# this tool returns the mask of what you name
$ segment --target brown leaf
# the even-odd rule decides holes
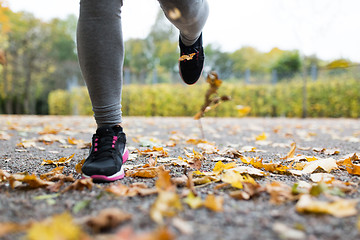
[[[84,223],[89,227],[96,233],[111,229],[116,227],[122,223],[128,221],[132,218],[132,215],[125,212],[117,208],[109,208],[101,211],[97,216],[91,217]]]
[[[64,181],[62,180],[61,180],[57,182],[53,185],[47,187],[48,190],[52,192],[59,192],[61,187],[64,185]]]
[[[63,173],[64,166],[61,167],[57,167],[50,171],[50,172],[40,175],[40,178],[44,180],[50,180],[48,179],[52,177]]]
[[[31,225],[32,224],[22,224],[10,222],[4,222],[0,223],[0,238],[5,237],[10,234],[12,234],[22,232],[28,229]]]
[[[75,154],[74,154],[69,157],[64,157],[57,160],[46,160],[44,159],[41,165],[49,165],[53,164],[57,166],[60,165],[64,165],[70,162],[73,158]]]
[[[149,189],[146,185],[138,183],[139,184],[133,184],[129,187],[120,183],[116,184],[113,184],[108,187],[104,190],[118,196],[129,197],[138,196],[136,195],[145,196],[155,194],[158,192],[157,189],[153,188]]]
[[[160,191],[174,191],[176,187],[172,182],[171,179],[171,175],[170,177],[169,171],[168,171],[164,169],[159,169],[158,174],[158,178],[155,184],[156,188]]]
[[[283,203],[287,201],[291,201],[296,199],[292,194],[292,192],[291,187],[283,183],[279,182],[273,182],[271,183],[266,185],[266,190],[270,195],[270,203],[275,204],[279,204]]]
[[[242,190],[232,191],[230,194],[230,196],[236,199],[241,200],[249,200],[249,199],[263,191],[264,191],[264,188],[260,185],[257,183],[243,182],[243,188]]]
[[[77,190],[81,191],[86,188],[90,190],[91,190],[94,184],[92,178],[85,178],[83,179],[79,179],[77,180],[72,184],[63,190],[62,192],[65,192],[71,190]]]
[[[86,159],[84,159],[82,160],[76,164],[75,169],[77,173],[82,173],[82,170],[81,169]]]
[[[217,92],[222,83],[222,81],[218,78],[218,74],[213,71],[208,74],[207,78],[207,82],[208,82],[210,86],[205,95],[205,101],[200,110],[194,117],[194,119],[198,120],[204,116],[205,112],[209,111],[209,110],[214,108],[220,104],[221,102],[228,101],[232,98],[228,96],[217,97]]]
[[[168,156],[168,152],[166,151],[161,147],[155,147],[155,145],[152,149],[138,150],[139,155],[144,156],[162,157],[166,157]]]
[[[19,182],[29,184],[27,185],[31,188],[39,188],[48,187],[54,184],[53,182],[43,180],[39,178],[35,175],[21,174],[14,174],[9,177],[9,182],[11,187],[14,188],[18,186],[19,186]]]

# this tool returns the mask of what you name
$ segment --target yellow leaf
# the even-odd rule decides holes
[[[169,175],[169,171],[167,171],[164,169],[160,169],[158,173],[158,178],[155,184],[156,188],[159,190],[167,191],[176,189],[175,188],[175,185],[172,183],[170,173]]]
[[[223,197],[217,197],[214,195],[211,194],[207,196],[203,204],[205,207],[213,211],[218,212],[222,212],[223,210],[223,204],[224,200]]]
[[[155,222],[159,224],[163,224],[164,220],[164,217],[172,217],[176,215],[178,211],[182,210],[182,207],[181,202],[179,197],[175,192],[169,191],[160,191],[158,197],[152,206],[150,210],[150,216]]]
[[[82,160],[76,164],[75,169],[77,173],[82,173],[82,170],[81,169],[86,159],[84,159]]]
[[[318,160],[316,157],[305,157],[308,162],[310,162]]]
[[[236,166],[236,162],[232,162],[225,164],[223,162],[219,161],[215,164],[213,171],[213,172],[217,174],[221,173],[224,170],[234,168]]]
[[[287,155],[283,158],[281,159],[284,159],[293,158],[295,153],[296,148],[296,144],[295,142],[291,144],[291,149]]]
[[[70,162],[73,158],[75,154],[74,154],[69,157],[64,157],[57,160],[47,160],[43,159],[43,161],[41,165],[49,165],[53,164],[57,166],[60,165],[64,165]]]
[[[256,141],[263,141],[267,139],[267,137],[265,133],[263,131],[263,133],[257,136],[256,136],[255,140],[256,138]]]
[[[340,199],[332,202],[328,202],[315,200],[309,195],[302,195],[300,199],[297,203],[296,206],[296,210],[301,213],[310,213],[329,214],[339,218],[353,216],[357,214],[357,212],[356,208],[357,202],[356,200],[352,200]]]
[[[27,239],[32,240],[46,239],[51,240],[49,239],[58,240],[76,240],[81,239],[84,234],[81,229],[78,225],[74,224],[72,216],[68,213],[62,213],[64,214],[53,216],[51,219],[36,223],[31,226],[27,234]]]
[[[186,140],[187,145],[188,144],[191,144],[196,145],[200,143],[209,143],[205,140],[199,139],[194,139],[193,138]]]
[[[168,152],[166,151],[161,147],[155,147],[155,145],[152,149],[138,150],[139,155],[151,156],[156,157],[166,157],[168,156]]]
[[[244,117],[250,113],[251,109],[251,107],[249,106],[237,105],[236,108],[238,112],[239,117]]]
[[[203,204],[203,202],[201,198],[200,197],[196,197],[193,193],[193,192],[190,191],[186,198],[184,200],[185,203],[189,205],[192,209],[196,209],[202,206]]]
[[[221,179],[223,182],[231,184],[231,186],[235,187],[236,188],[242,189],[243,187],[242,183],[244,180],[244,179],[241,174],[238,173],[234,171],[227,171],[221,175]]]

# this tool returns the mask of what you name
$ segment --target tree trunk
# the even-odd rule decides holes
[[[24,96],[24,113],[27,114],[32,114],[31,107],[31,98],[30,94],[31,92],[32,74],[32,58],[29,57],[27,62],[25,59],[24,69],[25,71],[25,77]]]

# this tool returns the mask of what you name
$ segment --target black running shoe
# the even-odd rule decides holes
[[[179,67],[180,75],[183,80],[186,84],[193,84],[197,82],[201,75],[203,70],[204,62],[205,58],[202,43],[202,33],[197,41],[191,46],[186,46],[182,43],[181,38],[179,38],[180,54],[179,63]]]
[[[129,152],[125,146],[126,142],[126,136],[124,132],[123,134],[123,129],[119,126],[111,127],[105,126],[97,129],[96,133],[93,135],[92,142],[92,146],[90,150],[90,154],[83,164],[82,168],[83,178],[92,178],[96,182],[110,182],[118,180],[124,178],[125,174],[124,173],[123,163],[127,161],[129,154]]]

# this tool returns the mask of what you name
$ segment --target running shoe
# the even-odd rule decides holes
[[[179,40],[180,53],[179,64],[179,69],[180,75],[182,79],[185,83],[190,85],[196,83],[200,77],[202,73],[203,69],[205,56],[203,50],[202,33],[197,40],[193,45],[189,46],[184,45],[180,37]]]
[[[82,167],[83,178],[92,178],[96,182],[110,182],[118,180],[125,177],[123,164],[128,160],[129,152],[126,147],[126,136],[121,126],[116,126],[113,127],[105,126],[97,129],[96,133],[93,136],[92,141],[92,145],[89,156],[85,161]]]

